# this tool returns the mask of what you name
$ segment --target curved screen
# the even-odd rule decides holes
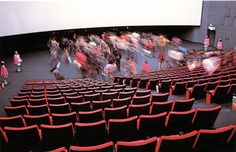
[[[159,26],[159,25],[163,26],[170,25],[199,26],[201,21],[202,4],[202,0],[71,0],[61,1],[63,0],[45,1],[39,1],[0,1],[0,37],[5,36],[29,33],[49,31],[57,30],[74,29],[85,28],[102,27],[125,26]]]

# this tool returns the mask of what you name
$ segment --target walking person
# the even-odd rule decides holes
[[[21,66],[22,60],[20,56],[17,51],[15,51],[13,63],[16,65],[16,72],[21,72]]]
[[[223,48],[223,43],[222,39],[219,39],[217,43],[216,47],[218,50],[222,50]]]
[[[204,44],[204,51],[207,51],[210,44],[210,40],[208,36],[206,35],[204,39],[203,46]]]
[[[5,63],[3,60],[1,63],[1,76],[4,80],[2,84],[1,84],[3,89],[4,85],[8,85],[8,83],[7,79],[9,74],[7,69],[5,65]]]

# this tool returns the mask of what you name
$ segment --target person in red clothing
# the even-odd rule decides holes
[[[160,51],[158,57],[158,59],[160,63],[160,70],[162,67],[162,65],[165,59],[165,55],[164,51]]]
[[[3,86],[8,84],[8,83],[7,79],[9,74],[7,69],[5,65],[5,63],[3,60],[1,63],[1,76],[4,80],[3,84],[1,85]]]
[[[145,73],[150,73],[151,71],[150,65],[149,65],[148,61],[145,61],[142,65],[142,72]]]

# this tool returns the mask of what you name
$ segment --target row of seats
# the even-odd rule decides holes
[[[130,116],[142,114],[157,114],[162,112],[177,111],[186,111],[191,109],[193,105],[195,100],[194,98],[188,99],[182,99],[174,100],[163,102],[158,102],[150,100],[150,96],[146,96],[142,96],[137,98],[131,99],[131,97],[120,99],[113,99],[113,102],[111,99],[100,101],[94,101],[90,102],[90,101],[78,103],[76,102],[66,103],[48,104],[46,103],[38,105],[30,105],[24,106],[26,105],[18,106],[4,106],[4,109],[8,117],[9,116],[23,115],[27,114],[32,115],[37,115],[55,113],[64,114],[62,113],[77,112],[90,111],[94,110],[107,108],[111,109],[113,108],[114,110],[119,107],[126,106],[128,107],[128,116]]]
[[[221,109],[221,106],[217,106],[212,108],[198,108],[187,111],[178,112],[174,111],[170,111],[169,113],[165,112],[159,114],[147,115],[143,114],[139,115],[139,119],[137,116],[132,116],[128,117],[127,114],[126,106],[114,109],[106,108],[104,115],[101,109],[89,112],[80,112],[78,113],[74,112],[63,114],[51,114],[53,115],[46,114],[34,116],[30,115],[25,115],[22,117],[21,115],[10,117],[0,117],[1,127],[22,127],[34,125],[39,125],[43,124],[52,125],[61,125],[69,123],[73,123],[74,124],[78,122],[81,123],[95,123],[99,121],[103,121],[105,116],[106,123],[114,122],[126,125],[130,127],[137,128],[142,136],[144,137],[156,135],[157,136],[175,133],[182,131],[187,132],[193,129],[209,129],[214,128],[214,124]]]
[[[188,133],[179,135],[180,134],[166,136],[147,138],[149,139],[136,140],[138,139],[125,141],[120,139],[112,143],[109,138],[104,138],[109,136],[104,130],[105,126],[105,121],[101,121],[97,123],[98,127],[94,128],[90,128],[90,124],[76,124],[75,129],[76,127],[75,141],[74,138],[73,128],[72,124],[67,124],[60,126],[41,125],[40,129],[35,125],[27,127],[15,128],[17,127],[5,127],[4,130],[0,127],[0,135],[3,140],[3,152],[8,151],[28,151],[35,150],[39,151],[52,150],[51,152],[58,152],[67,151],[67,147],[72,151],[77,151],[82,152],[86,151],[93,152],[114,152],[112,151],[121,152],[169,152],[182,151],[186,152],[195,151],[212,151],[212,149],[221,148],[223,151],[222,146],[232,143],[235,138],[236,125],[231,125],[219,128],[212,130],[205,129],[201,129],[198,131],[192,131]],[[120,131],[120,133],[127,133],[128,136],[130,133],[126,131]],[[81,133],[83,135],[78,136],[77,132]],[[87,145],[87,141],[88,142],[93,145]],[[113,134],[110,131],[109,134]],[[59,147],[63,148],[55,149]]]

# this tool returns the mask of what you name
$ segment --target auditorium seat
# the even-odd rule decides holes
[[[102,109],[107,108],[111,108],[112,103],[111,99],[107,99],[109,100],[97,101],[92,101],[92,104],[93,110]]]
[[[159,93],[155,94],[152,94],[151,101],[154,102],[164,102],[168,101],[169,95],[169,93]]]
[[[215,103],[223,103],[228,102],[229,98],[228,100],[228,92],[230,88],[230,84],[226,85],[220,85],[222,86],[218,85],[214,90],[210,90],[206,92],[206,104]]]
[[[28,105],[27,108],[29,115],[36,115],[49,114],[49,109],[47,104],[42,104],[44,105]]]
[[[115,152],[155,152],[157,143],[157,137],[153,137],[148,139],[143,140],[131,141],[117,141],[117,143],[115,145]]]
[[[100,93],[95,93],[97,94],[85,94],[84,97],[84,102],[88,101],[92,102],[90,101],[100,101],[101,99]]]
[[[107,130],[106,125],[105,119],[100,121],[89,123],[76,123],[75,125],[75,129],[76,133],[75,138],[76,142],[75,145],[82,146],[93,146],[97,145],[110,141]]]
[[[64,103],[62,104],[49,104],[50,113],[69,113],[70,111],[70,107],[69,103]]]
[[[151,90],[137,90],[135,94],[137,96],[143,96],[150,95],[151,94]]]
[[[133,77],[130,83],[130,87],[138,87],[138,82],[139,84],[140,78],[138,77]]]
[[[191,109],[193,110],[179,112],[171,111],[169,113],[166,119],[166,126],[170,134],[175,134],[182,133],[180,132],[186,133],[190,131],[192,131],[192,123],[193,117],[195,113],[195,109]]]
[[[52,124],[51,117],[50,118],[49,114],[45,114],[41,115],[25,115],[23,116],[25,121],[28,127],[29,126],[34,125],[38,125],[45,124],[50,125]]]
[[[143,138],[144,139],[148,137],[153,137],[155,136],[160,137],[161,135],[165,135],[166,131],[165,123],[167,114],[167,112],[163,112],[163,113],[152,115],[140,115],[138,121],[138,128],[139,136]]]
[[[78,95],[76,96],[66,96],[65,98],[66,102],[70,103],[74,102],[72,103],[79,103],[83,102],[83,96],[82,95]]]
[[[59,147],[68,147],[73,144],[74,144],[73,142],[74,140],[73,127],[72,123],[67,123],[69,124],[59,125],[46,125],[44,124],[40,125],[40,127],[42,134],[42,148],[44,151],[48,150],[52,150]]]
[[[209,82],[206,84],[205,91],[206,92],[210,90],[214,90],[217,86],[219,83],[219,81],[215,81],[213,82]]]
[[[49,98],[47,98],[48,105],[49,104],[64,104],[65,102],[64,98],[62,95],[61,97]]]
[[[113,143],[114,142],[110,141],[109,142],[98,145],[92,146],[70,146],[70,152],[113,152]]]
[[[186,86],[187,82],[176,82],[174,86],[173,84],[170,88],[170,95],[181,95],[185,94],[186,90],[185,92],[186,88]]]
[[[133,116],[133,117],[122,119],[109,119],[108,122],[108,132],[110,137],[112,141],[130,141],[137,140],[138,133],[137,130],[137,122],[138,118],[137,116]]]
[[[62,113],[64,114],[57,113],[53,113],[51,114],[52,120],[52,124],[55,125],[61,125],[69,123],[73,123],[74,124],[78,121],[77,117],[76,112],[72,112],[68,113]]]
[[[91,109],[90,101],[86,101],[88,102],[80,102],[82,103],[73,102],[71,103],[71,107],[72,111],[80,112],[81,111],[90,111]]]
[[[13,152],[20,151],[33,151],[39,149],[40,149],[40,145],[41,139],[39,130],[36,124],[31,126],[23,127],[4,127],[4,130],[6,134],[7,144],[7,151],[15,151]]]
[[[124,88],[124,90],[122,91],[127,92],[133,91],[136,92],[137,91],[137,87],[127,87],[129,88]]]
[[[10,99],[11,106],[26,106],[30,103],[28,103],[28,99]]]
[[[206,92],[205,93],[205,88],[207,84],[208,83],[204,83],[202,84],[196,84],[191,88],[186,88],[186,93],[185,98],[188,99],[192,98],[199,99],[205,98]]]
[[[62,147],[48,151],[49,152],[68,152],[67,148],[65,147]]]
[[[230,141],[233,135],[234,133],[235,135],[235,125],[230,125],[223,127],[212,130],[202,129],[201,128],[198,132],[197,137],[194,143],[193,148],[194,148],[196,152],[209,151],[225,151],[225,145],[227,145]]]
[[[111,99],[111,102],[113,99],[117,99],[118,97],[118,92],[108,92],[110,93],[106,92],[104,93],[102,93],[102,100],[106,100]]]
[[[5,110],[7,116],[12,116],[23,115],[28,114],[28,109],[27,111],[26,106],[14,106],[16,107],[8,106],[4,106],[4,110]]]
[[[221,106],[214,106],[216,107],[208,108],[196,108],[196,111],[192,121],[193,123],[193,128],[197,130],[202,129],[212,129],[214,128],[214,124],[221,109]]]
[[[119,99],[121,99],[129,97],[133,98],[133,97],[135,93],[135,91],[131,91],[127,92],[120,92],[119,95]]]
[[[4,128],[5,126],[14,127],[22,127],[26,126],[26,124],[22,116],[21,115],[17,115],[17,116],[6,117],[4,116],[0,116],[0,127]]]
[[[77,92],[73,92],[67,93],[68,92],[63,92],[62,94],[64,97],[65,98],[69,96],[70,97],[74,97],[78,96]]]
[[[183,135],[179,135],[161,136],[157,141],[157,147],[156,152],[192,152],[193,150],[193,148],[192,148],[197,135],[197,131],[194,131],[187,133]]]
[[[134,104],[129,105],[128,110],[128,116],[131,117],[137,115],[149,115],[150,111],[150,107],[151,103],[145,103],[147,104],[143,104],[133,105]]]
[[[125,98],[113,99],[112,105],[115,109],[115,107],[120,107],[126,105],[127,105],[127,106],[131,104],[132,98],[131,97],[127,97]]]
[[[151,114],[159,114],[163,112],[167,112],[167,114],[170,110],[171,111],[172,106],[174,102],[175,101],[169,101],[165,102],[153,102],[151,106],[150,113]]]
[[[103,113],[102,109],[97,109],[99,110],[87,111],[79,111],[78,114],[78,119],[80,123],[90,123],[100,121],[104,119],[103,117]]]
[[[191,110],[195,100],[195,98],[190,98],[192,99],[182,99],[174,100],[173,106],[172,107],[172,111],[186,111]]]
[[[137,87],[140,88],[144,88],[145,90],[149,81],[149,78],[141,78],[139,82]]]
[[[125,105],[120,107],[114,108],[104,108],[104,117],[106,121],[110,119],[120,119],[127,118],[127,105]]]
[[[43,97],[31,98],[31,96],[29,100],[28,100],[30,105],[35,106],[39,105],[43,105],[47,104],[47,100],[46,100],[45,96],[41,96]]]
[[[132,101],[132,105],[133,104],[139,105],[137,104],[143,104],[150,103],[150,95],[147,95],[143,96],[134,96]]]
[[[149,86],[147,88],[151,90],[156,90],[156,85],[158,85],[159,80],[157,79],[150,79],[150,81],[147,85]]]
[[[158,84],[159,88],[159,91],[162,92],[168,92],[169,94],[170,85],[171,87],[172,80],[163,80]]]

